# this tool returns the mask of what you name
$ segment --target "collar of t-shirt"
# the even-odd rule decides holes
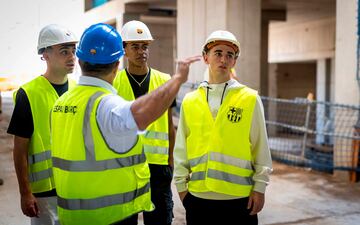
[[[68,91],[68,85],[69,87],[68,82],[69,84],[68,80],[63,84],[58,84],[50,83],[53,87],[57,93],[59,97],[63,95],[64,93]]]
[[[78,84],[81,85],[88,86],[92,86],[101,87],[106,89],[110,91],[114,94],[117,94],[117,92],[115,88],[109,83],[101,79],[95,77],[85,76],[80,76]]]

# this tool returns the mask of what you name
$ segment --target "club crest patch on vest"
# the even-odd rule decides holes
[[[242,116],[243,109],[230,106],[228,111],[227,113],[227,117],[230,122],[235,123],[239,122],[241,120]]]

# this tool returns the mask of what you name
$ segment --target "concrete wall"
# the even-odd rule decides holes
[[[21,84],[45,72],[46,63],[40,60],[40,56],[37,55],[37,44],[38,34],[41,28],[46,25],[52,23],[57,23],[65,26],[72,30],[79,38],[83,30],[82,22],[81,18],[84,10],[84,0],[34,0],[30,1],[26,0],[12,0],[10,1],[2,1],[0,5],[0,27],[3,29],[0,33],[0,51],[2,52],[0,60],[0,76],[9,76],[13,78],[17,84]]]
[[[150,52],[149,65],[154,68],[163,72],[171,74],[174,74],[175,66],[175,53],[176,31],[176,24],[161,24],[147,23],[152,33],[154,40],[150,46]]]
[[[178,54],[178,58],[183,58],[188,56],[201,54],[202,47],[207,37],[212,31],[220,29],[227,30],[235,34],[242,46],[242,53],[238,60],[236,67],[237,73],[244,84],[246,84],[256,89],[260,88],[260,12],[260,0],[225,0],[221,1],[213,0],[182,0],[177,2],[177,13]],[[202,61],[201,63],[197,63],[191,68],[189,82],[199,82],[203,80],[203,76],[206,66]]]
[[[292,99],[299,97],[306,98],[309,92],[316,94],[316,63],[315,62],[311,63],[281,63],[277,64],[276,76],[277,84],[277,98]]]
[[[92,24],[101,22],[108,23],[116,23],[116,27],[119,31],[120,30],[123,23],[123,15],[125,11],[125,1],[123,0],[114,0],[109,2],[98,7],[92,9],[88,11],[84,14],[84,23],[86,27],[90,26]]]
[[[286,22],[273,22],[270,24],[269,37],[269,62],[273,63],[278,62],[287,62],[313,60],[324,58],[330,58],[334,56],[335,52],[335,5],[329,4],[330,5],[324,4],[320,8],[316,9],[302,8],[287,9],[287,18]]]

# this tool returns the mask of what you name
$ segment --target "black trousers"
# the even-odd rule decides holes
[[[138,215],[139,214],[135,214],[127,218],[126,219],[119,222],[112,223],[111,225],[137,225]]]
[[[144,220],[144,225],[169,225],[172,223],[173,213],[173,206],[174,204],[172,198],[171,184],[173,173],[171,167],[167,165],[161,165],[149,164],[150,171],[151,177],[150,176],[151,195],[151,200],[155,206],[155,210],[151,212],[143,212]]]
[[[216,225],[214,224],[223,225],[258,225],[258,220],[257,215],[250,216],[249,214],[251,210],[247,210],[248,198],[243,198],[232,200],[211,200],[199,198],[192,195],[188,193],[183,200],[183,204],[185,208],[186,212],[186,217],[187,225]]]

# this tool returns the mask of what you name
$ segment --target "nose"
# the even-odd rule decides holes
[[[142,48],[139,48],[137,52],[139,53],[137,54],[142,54],[146,51]]]
[[[75,51],[71,51],[71,54],[69,55],[72,60],[75,60],[76,58]]]
[[[227,59],[225,55],[223,55],[222,57],[221,55],[220,61],[221,63],[225,63]]]

